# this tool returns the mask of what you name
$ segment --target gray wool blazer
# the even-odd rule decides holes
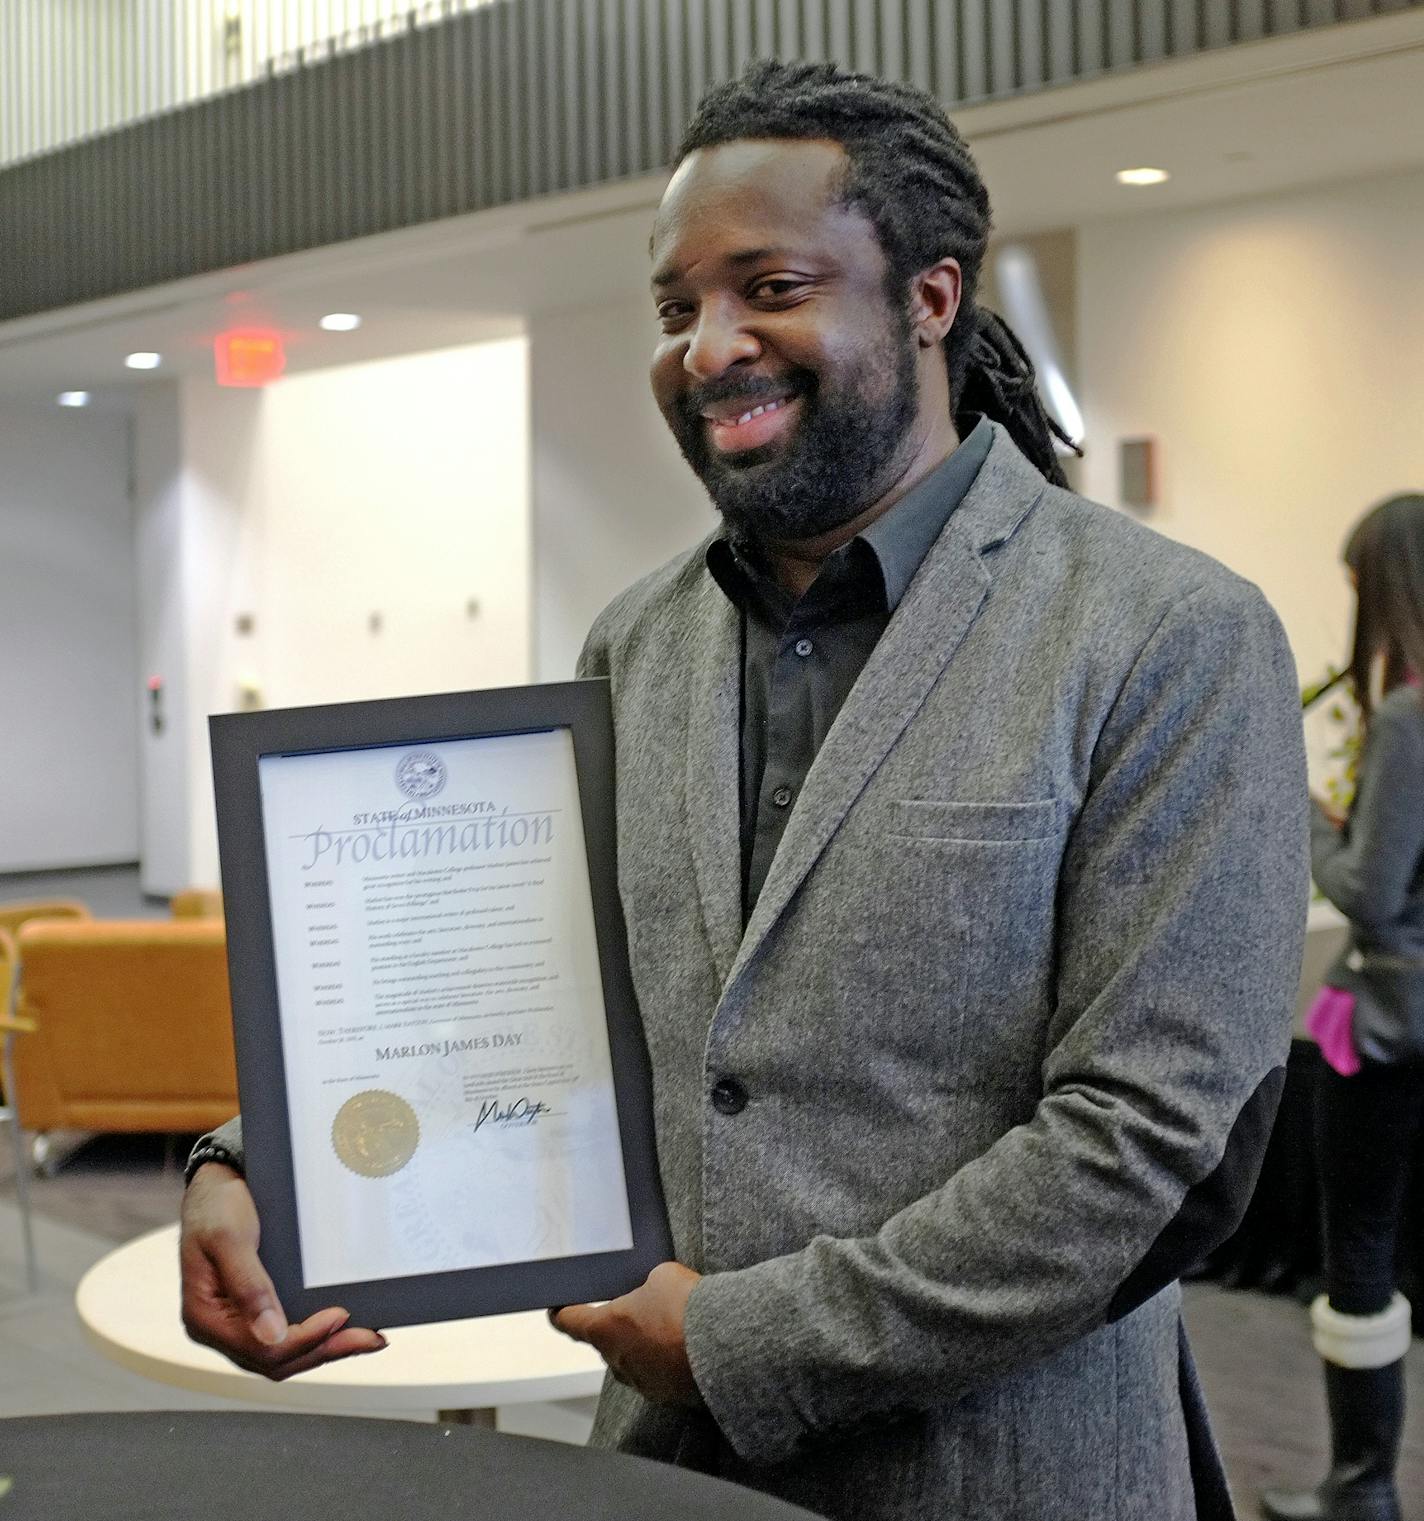
[[[660,1168],[679,1260],[706,1274],[689,1301],[686,1345],[708,1413],[654,1406],[609,1380],[594,1425],[596,1443],[713,1471],[844,1521],[1170,1521],[1229,1514],[1193,1377],[1181,1362],[1177,1275],[1233,1229],[1254,1183],[1278,1093],[1301,957],[1307,897],[1305,772],[1295,673],[1279,624],[1258,591],[1207,558],[1044,482],[999,428],[977,480],[921,566],[817,755],[751,919],[743,930],[739,842],[739,618],[695,550],[623,593],[595,623],[581,669],[610,677],[615,711],[620,892],[653,1072]],[[729,1076],[745,1087],[746,1107],[724,1114],[708,1097]],[[238,1121],[216,1135],[240,1155]]]
[[[739,620],[696,549],[626,591],[595,622],[580,668],[610,678],[615,712],[620,887],[652,1067],[661,1171],[679,1260],[706,1274],[689,1301],[686,1344],[708,1415],[655,1406],[610,1380],[599,1406],[595,1442],[710,1470],[845,1520],[1188,1521],[1207,1434],[1184,1411],[1176,1274],[1233,1228],[1259,1165],[1289,1037],[1307,904],[1306,788],[1295,672],[1279,624],[1258,591],[1203,556],[1044,482],[999,428],[977,481],[926,558],[817,755],[749,924],[742,926],[739,849]],[[720,1079],[739,1081],[749,1102],[728,1114],[708,1100]]]

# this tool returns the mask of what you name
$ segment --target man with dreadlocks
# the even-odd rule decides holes
[[[620,883],[655,1085],[660,1162],[677,1255],[623,1300],[554,1311],[555,1325],[598,1348],[611,1367],[594,1441],[711,1471],[849,1521],[1177,1521],[1232,1513],[1180,1327],[1177,1277],[1232,1229],[1250,1191],[1278,1095],[1304,927],[1306,795],[1293,669],[1279,626],[1258,592],[1210,561],[1068,493],[1023,350],[974,297],[990,227],[989,200],[964,143],[936,104],[919,92],[822,65],[761,64],[706,97],[691,124],[653,228],[654,394],[722,518],[718,534],[617,598],[591,631],[582,670],[611,679],[617,744]],[[273,1376],[380,1344],[333,1311],[288,1328],[255,1257],[256,1231],[232,1129],[201,1150],[185,1209],[185,1314],[192,1333]]]

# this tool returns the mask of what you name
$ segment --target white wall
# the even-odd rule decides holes
[[[188,684],[186,644],[189,604],[184,578],[182,422],[179,387],[175,381],[145,386],[139,395],[134,422],[134,484],[138,603],[137,654],[140,683],[134,699],[141,758],[141,882],[146,893],[172,893],[188,882],[189,740],[187,717]],[[154,709],[144,685],[152,678],[161,682],[160,729],[153,726]]]
[[[657,327],[647,298],[543,315],[529,326],[534,557],[535,673],[540,681],[569,679],[591,620],[619,590],[705,536],[717,519],[700,484],[684,463],[651,397],[647,377]]]
[[[1155,527],[1211,553],[1262,586],[1284,620],[1304,680],[1345,655],[1351,601],[1338,556],[1348,529],[1363,511],[1387,493],[1424,489],[1424,269],[1418,246],[1424,219],[1424,174],[1322,187],[1268,199],[1083,226],[1078,240],[1079,366],[1090,448],[1084,471],[1086,493],[1116,505],[1116,440],[1150,434],[1161,440],[1163,503],[1148,519]]]
[[[206,717],[244,706],[244,687],[255,687],[261,706],[278,707],[494,686],[525,681],[530,674],[527,352],[522,338],[292,376],[260,391],[223,390],[205,381],[184,381],[177,392],[181,457],[166,501],[161,469],[146,476],[142,518],[167,547],[159,565],[146,559],[150,584],[177,586],[181,611],[159,598],[146,613],[146,638],[156,648],[174,648],[157,624],[178,631],[172,704],[181,732],[186,788],[157,788],[161,810],[148,818],[147,842],[172,871],[171,838],[181,840],[182,879],[149,880],[151,892],[218,880]],[[242,616],[252,619],[251,633],[238,631]],[[161,453],[161,426],[149,443]]]
[[[136,627],[132,511],[128,495],[128,429],[123,418],[53,408],[0,410],[0,745],[0,871],[131,861],[138,851],[138,755],[134,640]]]

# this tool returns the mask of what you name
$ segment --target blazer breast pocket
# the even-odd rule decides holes
[[[1024,802],[968,802],[912,799],[895,801],[890,809],[889,833],[898,840],[934,842],[1029,843],[1056,838],[1058,805],[1053,799]]]
[[[856,907],[861,917],[851,940],[855,954],[846,979],[876,1018],[872,1041],[898,1059],[923,1062],[939,1088],[1022,1081],[1023,1070],[1037,1060],[1043,1013],[1052,975],[1056,887],[1064,821],[1058,801],[1051,799],[997,802],[908,799],[891,801],[878,820],[879,838],[866,846],[865,864],[872,867]]]

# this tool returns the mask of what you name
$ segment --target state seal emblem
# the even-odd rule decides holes
[[[403,1098],[386,1090],[372,1089],[355,1095],[342,1104],[332,1123],[332,1144],[337,1157],[351,1171],[365,1178],[384,1178],[402,1169],[416,1152],[420,1135],[419,1121],[414,1109]]]
[[[444,788],[447,778],[447,767],[437,754],[426,751],[413,751],[403,756],[396,769],[395,779],[402,794],[413,801],[425,801],[435,796]]]

